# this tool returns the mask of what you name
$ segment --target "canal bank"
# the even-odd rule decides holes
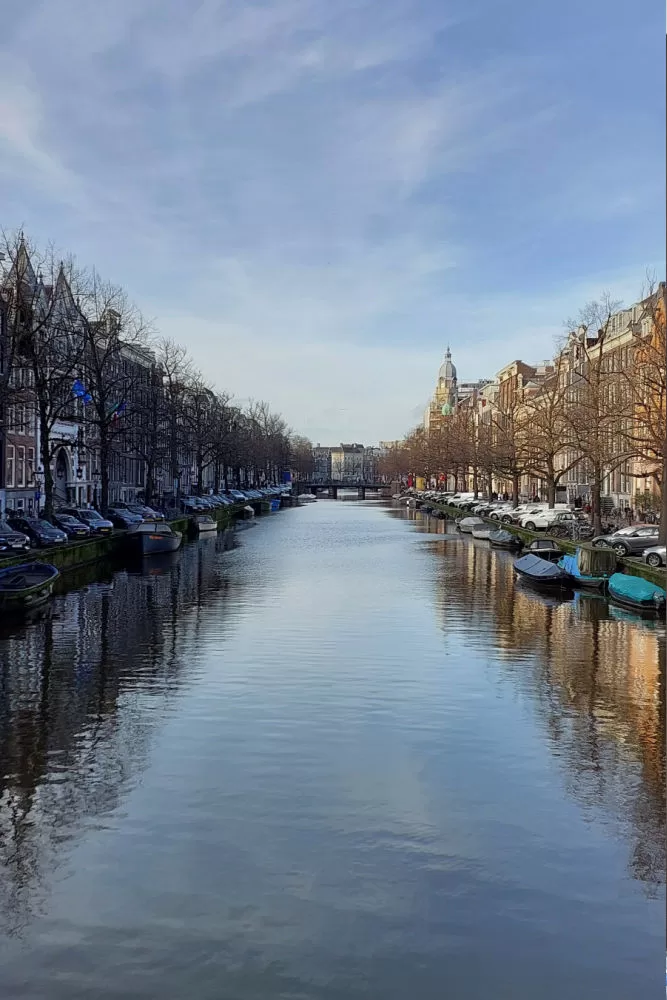
[[[667,583],[667,576],[665,570],[651,567],[644,563],[638,558],[618,558],[618,567],[626,574],[639,577],[657,585],[664,589]],[[501,523],[494,519],[484,517],[483,520],[488,524],[496,528],[507,530],[522,540],[526,544],[537,538],[549,537],[548,531],[539,532],[530,530],[511,524]],[[429,506],[444,513],[452,520],[457,521],[469,514],[446,504],[430,501]],[[577,548],[577,543],[566,539],[557,538],[553,540],[563,552],[573,554]]]
[[[32,549],[28,553],[0,561],[0,569],[33,561],[48,563],[55,566],[62,573],[74,572],[82,567],[116,558],[125,551],[127,543],[127,531],[115,531],[111,536],[94,538],[85,541],[68,543],[59,547]],[[215,519],[219,529],[230,526],[238,519],[243,517],[245,504],[240,503],[206,512]],[[186,537],[196,537],[197,531],[194,517],[184,516],[168,521],[172,530],[181,532]],[[270,504],[258,501],[251,505],[257,514],[264,514],[270,512]]]
[[[10,628],[1,622],[0,805],[0,995],[55,1000],[183,1000],[282,1000],[285,996],[334,999],[441,1000],[444,989],[457,1000],[549,1000],[601,996],[608,1000],[650,1000],[662,975],[664,858],[664,625],[634,621],[593,596],[561,601],[527,592],[514,582],[511,557],[405,511],[377,504],[319,501],[283,517],[258,518],[254,529],[186,544],[174,561],[122,568],[59,594],[40,621]]]

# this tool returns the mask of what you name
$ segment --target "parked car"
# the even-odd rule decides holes
[[[42,547],[48,547],[54,545],[60,545],[66,542],[68,537],[65,532],[44,519],[35,517],[11,516],[6,519],[11,528],[28,536],[32,545]]]
[[[564,525],[568,527],[575,522],[580,520],[572,511],[545,508],[531,511],[531,512],[520,517],[518,521],[519,525],[529,530],[541,530],[549,528],[555,525]]]
[[[131,513],[135,513],[140,515],[144,521],[165,520],[164,515],[153,508],[142,504],[128,504],[127,508]]]
[[[135,514],[128,510],[109,506],[108,516],[114,527],[123,530],[127,530],[134,525],[142,523],[143,519],[140,515]]]
[[[6,520],[0,519],[0,553],[4,554],[8,554],[27,551],[30,547],[30,539],[28,535],[11,527]]]
[[[667,565],[666,544],[659,545],[652,546],[644,551],[643,556],[643,561],[655,568]]]
[[[51,521],[54,526],[65,532],[68,537],[73,540],[83,540],[89,538],[92,530],[84,523],[77,518],[69,514],[58,512],[52,515]]]
[[[637,555],[642,555],[647,548],[653,547],[658,543],[659,529],[656,525],[637,524],[619,529],[612,533],[598,536],[593,539],[593,544],[597,546],[606,546],[614,549],[620,556]]]
[[[111,520],[102,517],[100,513],[94,509],[88,508],[79,509],[74,507],[67,507],[59,509],[58,513],[69,514],[88,526],[93,534],[104,536],[112,534],[113,528],[113,524]]]

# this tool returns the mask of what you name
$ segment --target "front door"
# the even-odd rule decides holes
[[[60,449],[56,457],[54,491],[54,501],[56,505],[67,503],[68,497],[67,489],[68,469],[67,458],[64,449]]]

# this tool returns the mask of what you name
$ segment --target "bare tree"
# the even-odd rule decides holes
[[[150,331],[137,308],[130,302],[122,289],[100,279],[93,271],[82,285],[81,308],[84,335],[83,384],[89,400],[87,414],[95,433],[94,445],[99,455],[101,483],[100,505],[103,512],[108,509],[110,476],[114,443],[118,443],[125,453],[136,452],[131,436],[138,428],[131,423],[133,399],[136,391],[150,381],[153,359],[149,351]]]
[[[9,314],[8,355],[9,370],[3,373],[2,395],[7,403],[11,394],[24,410],[36,413],[40,456],[44,479],[45,510],[47,517],[53,513],[54,485],[52,459],[63,442],[53,436],[57,422],[65,419],[80,423],[83,416],[82,404],[73,389],[81,366],[84,345],[80,312],[72,290],[77,287],[80,275],[72,259],[59,262],[52,245],[43,250],[28,245],[22,234],[11,237],[3,233],[2,242],[6,271],[3,286]]]
[[[297,479],[306,478],[313,475],[314,469],[314,460],[312,442],[306,437],[300,435],[292,434],[289,439],[290,453],[290,465],[291,469],[295,474]]]
[[[495,471],[500,478],[511,480],[512,486],[512,504],[518,506],[521,477],[530,469],[530,429],[524,404],[524,393],[520,392],[508,400],[499,399],[491,415],[493,442],[493,459]]]
[[[623,439],[623,429],[626,421],[633,418],[632,398],[623,375],[623,368],[629,361],[611,342],[612,317],[619,311],[621,303],[612,300],[608,293],[604,293],[599,300],[589,302],[581,311],[576,321],[569,321],[568,325],[574,332],[569,336],[568,347],[570,352],[567,415],[574,444],[589,472],[591,483],[591,512],[595,533],[601,533],[601,499],[605,477],[633,457],[636,450]]]
[[[643,467],[639,474],[646,478],[652,478],[660,488],[661,504],[660,539],[664,542],[667,538],[667,387],[666,286],[664,282],[658,285],[649,277],[642,301],[643,313],[638,323],[633,325],[633,364],[622,368],[633,407],[632,417],[626,423],[624,434],[628,449],[635,452]]]
[[[525,462],[527,470],[546,481],[549,508],[555,508],[557,486],[562,479],[579,461],[581,456],[568,414],[568,397],[570,390],[568,379],[568,368],[566,356],[561,351],[555,359],[553,373],[548,375],[537,393],[524,399],[525,417],[527,424],[525,439]]]
[[[182,469],[191,464],[188,448],[184,410],[187,388],[193,376],[193,363],[186,349],[169,338],[162,338],[156,345],[156,364],[159,372],[162,396],[164,444],[164,461],[167,466],[172,486],[176,496],[180,491]]]

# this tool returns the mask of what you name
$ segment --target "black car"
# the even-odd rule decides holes
[[[128,510],[124,510],[117,508],[109,508],[108,518],[112,523],[115,528],[122,530],[126,530],[143,521],[138,515],[132,513]]]
[[[17,553],[27,551],[30,547],[30,538],[24,533],[13,528],[4,520],[0,518],[0,554],[6,554]]]
[[[65,532],[68,537],[73,540],[84,540],[89,538],[92,530],[86,525],[72,515],[59,512],[52,515],[52,522],[54,526]]]
[[[79,509],[71,507],[72,508],[63,508],[57,513],[70,515],[89,527],[93,534],[103,536],[112,534],[113,529],[113,523],[109,520],[103,517],[98,511],[89,508]]]
[[[49,522],[41,518],[17,516],[11,516],[6,519],[10,527],[28,536],[32,544],[41,547],[60,545],[67,541],[67,534]]]

